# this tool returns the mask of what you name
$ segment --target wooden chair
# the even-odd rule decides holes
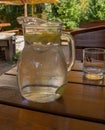
[[[105,20],[94,20],[96,21],[85,22],[80,24],[79,27],[80,28],[87,28],[94,27],[98,26],[105,25]]]
[[[73,42],[74,42],[76,50],[76,60],[81,60],[83,59],[82,52],[83,54],[83,49],[86,48],[93,48],[91,47],[96,48],[105,48],[105,26],[98,26],[96,27],[88,28],[80,30],[77,30],[70,32],[70,36],[72,40],[70,41]]]

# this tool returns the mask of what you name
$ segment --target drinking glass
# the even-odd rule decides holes
[[[85,48],[83,51],[83,69],[85,77],[92,80],[98,80],[103,79],[104,75],[105,65],[105,49],[99,48]]]

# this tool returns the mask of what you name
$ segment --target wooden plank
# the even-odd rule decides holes
[[[73,71],[82,71],[83,69],[83,63],[80,61],[76,60],[72,68]]]
[[[6,46],[7,48],[8,44],[8,40],[0,40],[0,46],[3,47],[1,46],[5,47]]]
[[[84,84],[90,85],[101,86],[105,87],[105,75],[104,73],[104,78],[100,80],[90,80],[86,78],[83,72],[75,71],[70,71],[68,75],[68,82],[71,83]]]
[[[82,71],[82,66],[83,68],[82,64],[83,63],[79,61],[75,61],[75,63],[72,69],[72,70],[77,71]],[[10,75],[17,75],[17,66],[16,66],[10,70],[6,72],[5,73],[5,74]]]
[[[105,125],[103,124],[94,123],[85,121],[78,120],[70,118],[63,117],[49,114],[45,113],[44,113],[33,111],[23,109],[9,106],[3,105],[0,104],[0,129],[3,130],[3,129],[6,130],[105,130]]]
[[[10,23],[0,23],[0,27],[12,26],[11,25]]]
[[[76,60],[83,60],[83,55],[82,50],[85,48],[105,48],[105,26],[101,25],[102,26],[99,26],[88,28],[77,30],[72,31],[71,30],[70,35],[74,41],[75,47],[75,48],[79,50],[76,50]]]
[[[80,23],[79,26],[81,28],[89,28],[97,26],[105,25],[105,20],[93,20],[95,21],[91,21]]]
[[[78,61],[76,61],[76,65],[75,63],[72,70],[74,71],[70,71],[68,75],[68,82],[82,84],[92,85],[101,86],[105,86],[105,75],[104,73],[104,78],[101,80],[90,80],[86,78],[85,77],[83,72],[82,71],[82,63]],[[17,66],[16,66],[10,70],[4,73],[7,75],[12,75],[16,76],[17,74]]]
[[[65,91],[62,97],[62,98],[50,103],[44,103],[44,104],[28,101],[21,96],[20,93],[18,85],[15,76],[6,75],[6,77],[3,76],[3,78],[1,75],[0,80],[2,77],[2,86],[0,86],[0,103],[16,106],[23,108],[45,112],[54,114],[62,116],[72,117],[72,118],[85,120],[95,122],[101,123],[105,123],[105,87],[85,85],[81,84],[76,84],[68,83],[65,87]],[[8,79],[7,81],[5,80]],[[0,81],[1,83],[1,79]],[[4,85],[3,83],[4,81]]]
[[[14,30],[1,31],[4,33],[19,33],[19,29],[13,29]]]
[[[0,75],[4,73],[13,67],[14,65],[11,64],[6,62],[1,61],[0,64]]]
[[[15,79],[13,76],[9,75],[10,76],[6,75],[2,74],[4,75],[0,76],[0,87],[7,87],[5,88],[9,87],[16,88],[16,84],[17,80],[15,76]]]
[[[7,75],[12,75],[16,76],[17,74],[17,66],[14,67],[8,71],[4,73]]]
[[[5,39],[1,40],[0,41],[0,46],[4,48],[5,52],[4,50],[5,54],[5,59],[8,61],[12,61],[12,59],[15,53],[15,44],[12,43],[12,37],[10,38],[8,38],[4,40]]]

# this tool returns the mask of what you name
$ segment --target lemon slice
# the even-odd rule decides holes
[[[39,43],[39,42],[43,44],[46,44],[51,42],[58,43],[60,40],[60,33],[48,33],[44,32],[40,34],[26,34],[24,35],[25,41],[27,41],[29,43],[35,43],[33,42]]]
[[[103,78],[103,75],[98,75],[86,74],[86,78],[94,80],[98,80]]]
[[[62,95],[64,91],[65,86],[64,88],[64,86],[66,85],[63,85],[56,90],[56,94],[58,94]]]

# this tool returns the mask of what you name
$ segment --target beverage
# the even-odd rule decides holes
[[[63,91],[59,93],[57,93],[58,86],[42,86],[44,85],[40,86],[31,85],[29,86],[24,86],[22,90],[22,93],[21,93],[23,97],[27,99],[27,100],[34,101],[38,102],[43,103],[56,100],[57,99],[60,97],[62,96],[60,95],[64,92]]]
[[[86,78],[96,80],[104,78],[103,77],[103,69],[99,67],[93,67],[89,66],[91,67],[84,67],[85,76]]]
[[[64,89],[61,89],[59,88],[64,88],[64,84],[66,84],[67,80],[67,74],[66,72],[67,66],[60,49],[59,48],[58,46],[54,46],[49,49],[44,46],[42,43],[42,45],[38,44],[40,45],[35,44],[35,45],[26,46],[23,51],[19,62],[18,67],[20,68],[18,71],[18,77],[19,85],[21,88],[21,95],[28,100],[42,103],[46,102],[55,101],[53,100],[60,98],[63,93]],[[55,57],[58,57],[59,59],[59,61],[57,61],[56,61]],[[54,61],[56,65],[56,68],[53,64]],[[58,62],[61,61],[62,61],[62,65]],[[58,52],[62,54],[58,56]]]
[[[44,32],[40,33],[38,32],[35,34],[25,34],[24,36],[26,45],[28,43],[29,44],[33,44],[37,43],[44,44],[49,44],[54,43],[52,44],[57,43],[61,42],[60,41],[60,34],[56,32],[57,33],[52,33]]]
[[[105,64],[105,51],[104,49],[96,48],[85,48],[83,51],[83,70],[86,78],[93,80],[99,80],[103,78],[104,76],[103,72],[104,74]]]

